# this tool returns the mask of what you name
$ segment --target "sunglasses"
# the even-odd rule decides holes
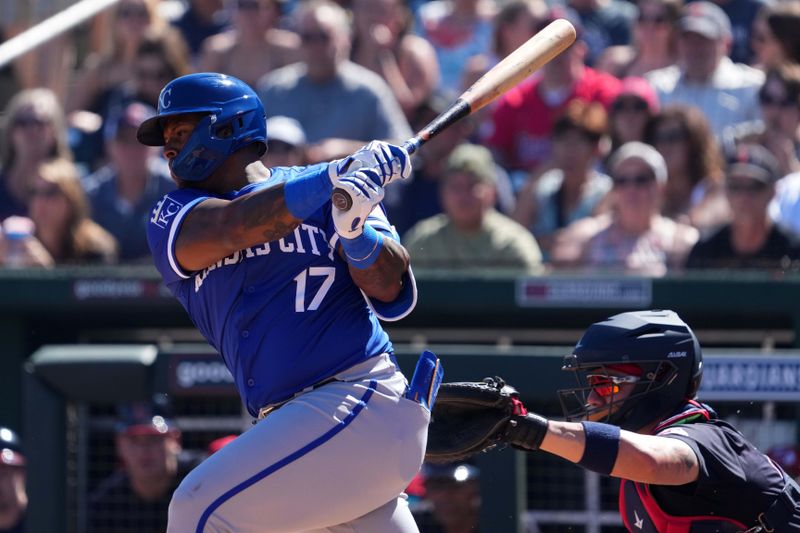
[[[658,133],[654,137],[654,144],[663,143],[673,143],[680,142],[685,140],[685,135],[683,131],[678,129],[674,130],[669,130]]]
[[[749,179],[747,179],[740,181],[731,181],[726,184],[726,188],[729,192],[734,193],[756,194],[762,192],[767,188],[767,184],[761,181]]]
[[[615,187],[624,187],[630,185],[643,188],[649,185],[655,181],[654,176],[645,174],[640,174],[632,176],[615,176],[613,179],[613,183]]]
[[[636,98],[634,99],[619,99],[614,102],[612,106],[612,110],[617,112],[624,111],[631,111],[642,112],[647,111],[648,105],[646,101]]]
[[[321,32],[305,32],[299,34],[300,38],[303,43],[312,44],[328,44],[331,40],[331,35]]]
[[[650,23],[653,24],[662,24],[667,22],[667,18],[664,14],[652,16],[647,16],[643,14],[640,14],[637,19],[638,22],[642,24]]]
[[[44,118],[32,116],[22,116],[15,118],[13,122],[14,126],[25,127],[40,127],[49,125],[50,121]]]
[[[798,106],[798,102],[790,99],[778,98],[768,94],[759,94],[759,101],[762,106],[773,106],[785,108],[789,108]]]
[[[121,6],[117,11],[117,16],[120,18],[128,18],[149,19],[149,13],[145,8],[131,5],[127,6]]]
[[[588,384],[596,394],[604,398],[612,396],[620,392],[620,385],[639,382],[639,378],[634,376],[615,376],[604,374],[590,374],[585,377]]]
[[[50,199],[60,196],[61,192],[57,186],[52,186],[48,187],[40,187],[32,188],[29,193],[30,198],[34,198],[39,197],[43,198]]]
[[[236,5],[239,10],[256,10],[259,8],[259,4],[258,0],[238,0]]]

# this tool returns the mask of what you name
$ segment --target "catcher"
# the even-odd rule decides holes
[[[701,348],[691,328],[673,311],[655,310],[623,313],[591,325],[564,361],[563,370],[574,372],[579,386],[558,392],[567,421],[550,420],[525,410],[514,390],[498,378],[488,378],[480,383],[442,384],[429,430],[427,461],[453,461],[504,443],[525,451],[542,450],[572,461],[586,469],[621,479],[619,508],[628,531],[668,533],[800,532],[800,488],[780,467],[758,450],[732,425],[717,418],[711,407],[695,400],[702,376]]]

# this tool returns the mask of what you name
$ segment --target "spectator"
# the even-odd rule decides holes
[[[687,254],[699,237],[696,229],[663,216],[659,212],[659,206],[667,179],[667,168],[663,158],[652,146],[632,141],[620,147],[611,157],[609,167],[613,181],[611,196],[612,212],[576,221],[557,235],[552,254],[553,262],[560,266],[584,267],[617,270],[646,275],[658,276],[683,265]]]
[[[287,117],[275,116],[267,120],[266,125],[268,134],[267,145],[267,150],[261,161],[268,167],[266,168],[296,166],[301,166],[306,164],[305,152],[306,140],[305,134],[301,126],[296,120]]]
[[[759,91],[759,99],[762,121],[747,124],[727,131],[724,140],[726,149],[741,142],[760,144],[767,148],[778,159],[781,177],[800,170],[800,65],[792,63],[786,63],[767,72],[765,82]]]
[[[579,99],[589,102],[598,102],[608,107],[619,92],[620,82],[610,75],[599,73],[583,65],[588,46],[583,40],[583,32],[574,15],[560,8],[552,8],[548,18],[572,17],[578,33],[578,39],[573,45],[542,68],[540,75],[530,77],[502,96],[493,111],[491,125],[486,144],[494,150],[500,164],[510,170],[536,171],[537,167],[552,157],[551,139],[553,122],[564,110],[571,100]]]
[[[423,268],[444,268],[482,271],[487,268],[506,269],[518,271],[537,272],[541,271],[541,253],[535,239],[525,228],[494,209],[496,198],[496,168],[490,152],[483,146],[464,144],[454,150],[450,156],[442,180],[440,190],[443,213],[421,221],[409,230],[405,238],[406,247],[413,258],[414,265]]]
[[[480,482],[480,472],[478,468],[467,463],[452,464],[425,464],[422,470],[426,499],[430,501],[433,518],[437,524],[429,528],[422,530],[422,533],[466,533],[479,531],[479,518],[481,505]]]
[[[96,110],[96,124],[91,127],[76,126],[73,130],[74,136],[72,142],[77,162],[89,172],[95,171],[106,162],[104,131],[104,124],[111,116],[118,115],[123,107],[134,101],[144,102],[153,107],[157,107],[160,90],[166,82],[174,77],[188,73],[189,69],[188,49],[180,34],[172,28],[162,31],[148,30],[141,40],[136,52],[132,76],[110,90],[107,98],[103,100],[103,107]]]
[[[420,22],[419,32],[421,36],[431,43],[436,53],[441,73],[439,89],[443,91],[459,92],[463,89],[464,69],[472,57],[488,53],[491,48],[492,28],[492,19],[495,14],[495,0],[436,0],[423,4],[418,13]]]
[[[24,248],[29,254],[23,263],[29,266],[51,267],[55,265],[73,264],[114,263],[117,257],[117,244],[113,236],[89,218],[89,206],[74,164],[64,159],[56,159],[41,164],[33,181],[29,195],[28,209],[35,228],[32,235],[26,238]],[[37,243],[44,247],[44,254]]]
[[[420,36],[410,33],[413,17],[402,0],[354,0],[352,4],[354,27],[351,56],[352,61],[379,74],[388,84],[406,116],[410,117],[419,105],[431,95],[439,82],[439,68],[436,54],[430,43]]]
[[[181,432],[157,405],[136,403],[119,407],[120,418],[115,437],[116,451],[122,466],[103,480],[90,497],[88,518],[91,532],[128,531],[140,533],[163,533],[167,526],[168,508],[172,494],[187,470],[180,459],[181,448]]]
[[[234,76],[255,87],[260,77],[267,73],[300,60],[300,39],[295,33],[277,27],[283,4],[282,0],[235,0],[234,5],[231,30],[214,35],[204,41],[199,62],[201,71],[220,72]]]
[[[107,107],[107,101],[112,90],[134,76],[136,58],[138,49],[148,31],[158,32],[165,30],[166,22],[158,16],[157,0],[121,0],[108,14],[111,20],[107,27],[107,46],[103,50],[89,54],[71,87],[69,102],[67,107],[69,111],[86,110],[102,115]]]
[[[466,63],[463,86],[470,86],[487,71],[535,35],[547,17],[548,9],[544,0],[511,0],[504,3],[493,19],[492,47],[484,54],[474,56]]]
[[[561,228],[581,218],[597,214],[603,199],[611,188],[611,178],[593,169],[600,155],[600,144],[606,130],[607,123],[605,109],[598,103],[587,104],[580,100],[574,100],[567,108],[564,114],[554,123],[553,140],[553,162],[542,166],[547,169],[541,174],[531,176],[520,192],[514,215],[515,220],[532,231],[546,257],[550,250],[554,233]]]
[[[724,268],[739,269],[743,268],[778,269],[789,269],[794,261],[800,258],[800,251],[794,238],[772,222],[768,214],[768,206],[775,193],[775,183],[779,177],[779,169],[777,161],[767,149],[759,145],[743,144],[736,147],[736,153],[731,156],[726,174],[726,190],[732,210],[732,220],[707,238],[697,243],[692,249],[687,261],[687,268]]]
[[[662,214],[703,230],[714,227],[726,220],[729,214],[723,191],[722,157],[717,143],[710,131],[708,123],[698,108],[676,105],[665,109],[649,122],[645,134],[646,141],[657,149],[666,161],[669,179],[666,184],[661,209]]]
[[[448,158],[454,149],[471,137],[476,127],[475,117],[471,115],[458,121],[426,143],[424,149],[415,154],[415,161],[412,177],[387,188],[384,200],[390,219],[401,236],[415,224],[421,220],[441,213],[442,209],[439,192],[440,183]],[[437,116],[446,110],[452,101],[452,97],[440,93],[436,93],[419,107],[412,121],[412,125],[415,131],[419,131]]]
[[[622,80],[621,91],[613,102],[609,112],[609,134],[611,142],[611,152],[615,151],[620,145],[633,141],[644,141],[646,127],[649,120],[658,113],[659,109],[658,97],[652,87],[645,79],[637,77],[627,77]]]
[[[34,177],[41,163],[54,157],[71,158],[71,151],[68,145],[64,114],[56,95],[48,89],[41,88],[21,91],[9,103],[5,111],[2,140],[0,140],[0,159],[2,166],[0,173],[0,220],[12,215],[26,215],[28,211],[28,200]]]
[[[758,66],[766,70],[775,68],[784,63],[800,63],[800,34],[797,30],[800,25],[800,3],[796,0],[788,0],[764,5],[754,23],[752,41]]]
[[[228,12],[224,9],[223,0],[187,0],[187,6],[184,12],[172,23],[180,32],[188,45],[192,64],[198,59],[203,42],[207,38],[221,33],[228,28],[229,20]]]
[[[119,246],[119,259],[123,262],[150,262],[151,257],[145,234],[146,224],[150,217],[152,206],[174,187],[167,165],[153,148],[140,144],[136,138],[136,130],[143,121],[155,114],[155,110],[145,104],[135,102],[127,105],[107,121],[105,128],[106,151],[109,155],[109,163],[87,178],[84,183],[94,220],[115,238]]]
[[[27,511],[28,501],[26,489],[26,461],[19,436],[12,429],[5,427],[0,427],[0,533],[25,533],[25,516]]]
[[[411,134],[408,124],[388,85],[376,74],[348,60],[350,49],[350,33],[347,12],[331,0],[315,0],[301,6],[298,11],[298,27],[302,44],[303,61],[269,73],[259,81],[260,96],[265,103],[267,116],[284,115],[299,121],[305,132],[309,144],[307,154],[310,163],[340,157],[356,150],[369,139],[389,139],[399,141],[407,139]]]
[[[567,0],[567,5],[574,10],[579,16],[584,33],[583,38],[587,45],[586,64],[593,65],[602,52],[609,46],[627,45],[631,40],[631,28],[636,17],[636,7],[630,2],[619,0]]]
[[[763,83],[763,73],[746,65],[733,63],[727,56],[732,38],[730,22],[723,10],[709,1],[697,1],[686,5],[679,23],[678,54],[679,60],[677,64],[650,72],[646,76],[656,90],[662,106],[679,103],[698,106],[707,118],[715,135],[721,135],[725,127],[757,119],[757,90]]]
[[[595,69],[609,73],[619,78],[630,76],[643,76],[650,71],[670,66],[676,62],[676,44],[677,38],[675,25],[681,13],[682,0],[642,0],[637,3],[639,12],[633,27],[633,41],[631,45],[612,46],[605,49],[596,62]]]

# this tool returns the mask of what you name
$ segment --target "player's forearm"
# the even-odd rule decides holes
[[[384,302],[393,301],[399,294],[402,287],[402,279],[409,266],[409,254],[402,245],[390,238],[384,238],[382,249],[376,261],[367,268],[358,268],[351,264],[349,268],[350,273],[356,285],[364,291],[368,296]]]
[[[283,184],[277,184],[231,201],[216,199],[208,199],[196,206],[188,215],[182,226],[176,242],[176,257],[182,268],[188,271],[200,270],[239,250],[276,240],[292,232],[300,223],[287,209],[283,191]]]

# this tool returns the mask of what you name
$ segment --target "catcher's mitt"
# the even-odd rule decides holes
[[[518,398],[518,392],[498,377],[486,378],[481,382],[441,383],[428,431],[428,440],[425,460],[432,463],[446,463],[465,459],[479,452],[486,451],[494,447],[499,443],[509,421],[513,415],[523,416],[528,412]]]

